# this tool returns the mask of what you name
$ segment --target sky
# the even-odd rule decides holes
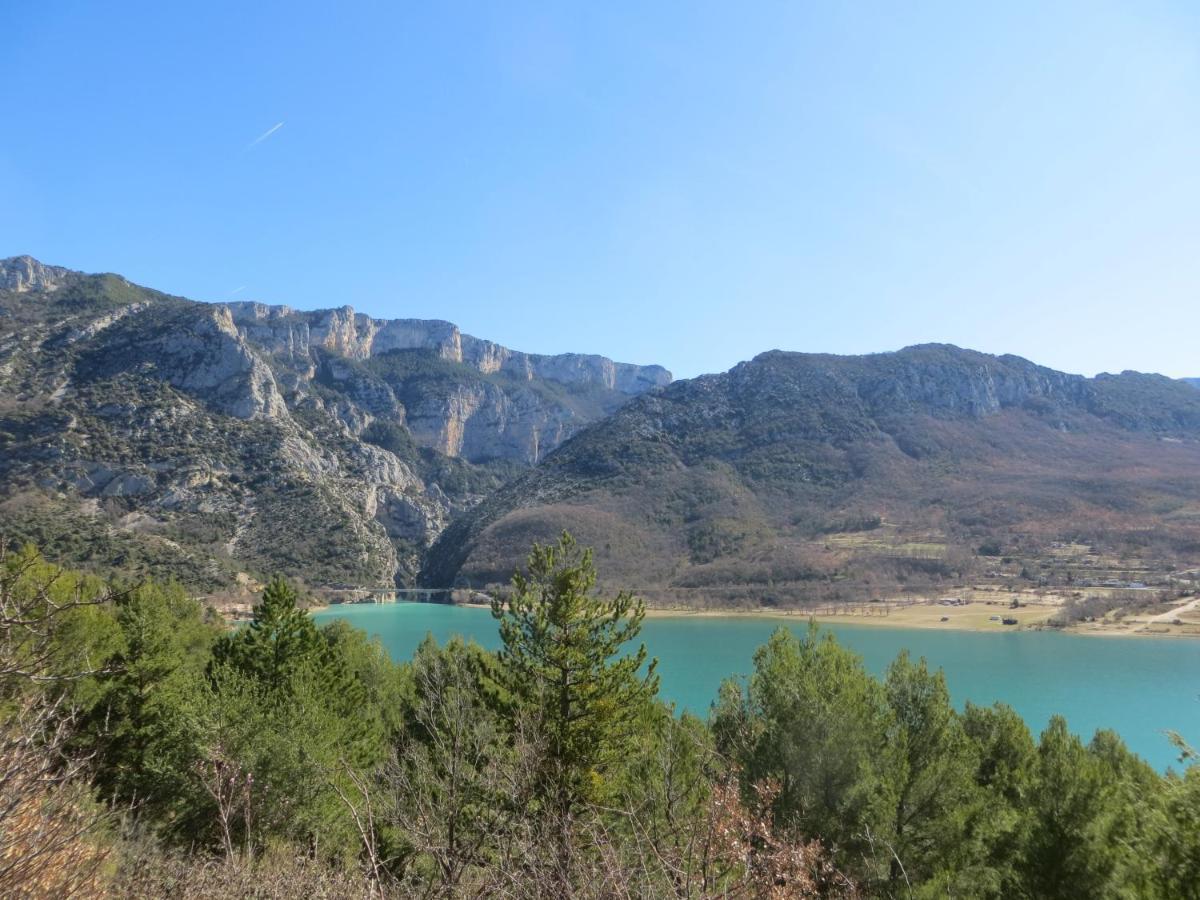
[[[0,257],[21,254],[84,271],[115,271],[140,284],[205,301],[253,299],[305,309],[349,305],[378,317],[447,318],[468,333],[530,352],[595,352],[628,362],[665,364],[678,378],[722,370],[769,349],[862,354],[933,341],[1022,356],[1079,374],[1130,369],[1200,377],[1200,3],[1187,2],[786,2],[420,3],[402,2],[112,3],[5,0],[5,50],[0,56]]]

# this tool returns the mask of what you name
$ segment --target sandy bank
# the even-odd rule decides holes
[[[960,631],[980,633],[1008,633],[1021,630],[1038,630],[1051,627],[1048,623],[1060,607],[1057,603],[1028,604],[1013,610],[1008,604],[993,600],[947,604],[937,601],[897,604],[876,603],[845,606],[841,612],[796,610],[696,609],[651,607],[646,610],[646,618],[720,618],[747,617],[799,624],[812,619],[821,624]],[[1062,629],[1066,633],[1100,636],[1200,637],[1200,626],[1187,622],[1180,626],[1169,624],[1170,613],[1147,620],[1135,618],[1081,623]],[[463,603],[456,606],[486,610],[491,606],[483,603]],[[310,612],[329,611],[337,606],[319,605],[308,608]],[[1189,605],[1186,610],[1200,615],[1200,601]],[[1004,618],[1016,618],[1017,625],[1003,625]]]

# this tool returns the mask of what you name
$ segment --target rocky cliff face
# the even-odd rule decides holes
[[[545,379],[568,385],[589,385],[631,396],[671,383],[671,374],[660,366],[640,366],[616,362],[600,356],[573,354],[549,356],[523,353],[461,333],[451,322],[408,319],[378,320],[356,312],[351,307],[302,313],[287,307],[243,302],[228,304],[235,322],[249,339],[273,353],[293,358],[307,358],[316,347],[350,359],[365,360],[393,351],[414,350],[432,351],[441,359],[466,365],[484,374],[505,373],[524,380]]]
[[[83,342],[76,371],[91,377],[102,378],[138,371],[152,372],[172,386],[204,403],[214,411],[242,419],[281,419],[289,415],[271,368],[238,331],[227,307],[192,304],[153,309],[150,304],[133,304],[72,332],[73,343]]]
[[[313,378],[322,360],[331,356],[342,361],[327,369],[331,379],[371,398],[367,406],[379,410],[381,404],[406,423],[419,445],[476,463],[500,459],[532,464],[589,421],[618,407],[623,399],[669,383],[671,374],[661,367],[616,363],[603,357],[572,354],[556,356],[530,355],[466,335],[450,322],[411,319],[377,320],[347,308],[302,313],[285,306],[239,303],[228,305],[233,322],[246,340],[290,365],[301,378]],[[397,366],[370,362],[408,353],[434,359],[428,370],[405,368],[405,379],[394,378]],[[439,381],[434,391],[419,390],[435,370]],[[397,392],[408,396],[405,408],[394,399]],[[550,396],[557,385],[560,397]],[[352,369],[350,361],[365,364]]]
[[[86,553],[117,557],[133,570],[160,559],[201,588],[219,587],[245,569],[259,576],[281,569],[317,582],[387,583],[412,581],[424,549],[455,515],[633,394],[670,380],[662,368],[628,366],[597,357],[537,357],[463,335],[450,322],[372,319],[347,308],[310,312],[246,303],[215,306],[163,295],[112,276],[92,276],[47,266],[26,257],[0,261],[0,512],[12,537],[29,537],[69,559],[78,534],[89,534]]]
[[[0,291],[24,292],[29,291],[53,291],[71,274],[69,270],[59,267],[47,266],[27,255],[0,260]]]

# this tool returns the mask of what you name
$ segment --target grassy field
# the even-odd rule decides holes
[[[1002,631],[1043,624],[1054,613],[1056,606],[1024,607],[1014,610],[998,603],[971,602],[960,606],[944,606],[936,603],[912,605],[891,609],[887,616],[854,616],[838,615],[817,617],[819,621],[833,623],[841,621],[851,621],[895,627],[944,629],[978,631]],[[1018,626],[1005,626],[1001,620],[1007,617],[1017,619]]]
[[[830,607],[809,610],[777,611],[706,610],[690,612],[678,609],[649,609],[646,614],[651,617],[691,616],[712,617],[744,615],[805,621],[810,619],[829,624],[855,624],[899,628],[920,628],[982,632],[1000,632],[1045,627],[1060,609],[1064,598],[1052,593],[1018,592],[978,587],[963,591],[959,596],[966,602],[955,605],[944,605],[936,600],[847,604],[837,613],[830,612]],[[1185,636],[1200,637],[1200,603],[1194,608],[1163,620],[1151,621],[1149,616],[1108,617],[1065,627],[1064,631],[1085,635],[1146,636]],[[1016,618],[1018,625],[1003,625],[1003,618]],[[1010,608],[1014,596],[1021,605],[1018,609]]]
[[[692,612],[664,609],[648,609],[648,617],[665,617],[682,616],[717,617],[742,615],[805,621],[811,618],[819,622],[833,624],[865,624],[883,627],[918,628],[975,631],[1003,631],[1017,628],[1043,625],[1057,609],[1057,605],[1026,606],[1015,610],[1009,608],[1007,603],[974,601],[961,605],[947,606],[932,601],[928,602],[898,604],[876,603],[858,605],[846,604],[844,612],[833,614],[803,610],[785,611],[732,611],[710,610]],[[1017,618],[1018,626],[1004,626],[1000,620],[1005,617]]]
[[[1139,614],[1120,616],[1109,615],[1094,622],[1082,623],[1072,629],[1081,633],[1104,634],[1136,634],[1156,636],[1176,636],[1193,637],[1200,636],[1200,602],[1195,597],[1182,600],[1168,611],[1151,614]]]

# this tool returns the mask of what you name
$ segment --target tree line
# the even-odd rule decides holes
[[[16,897],[534,897],[961,898],[1200,897],[1200,771],[1181,742],[1182,770],[1161,775],[1105,730],[1084,743],[1057,717],[1036,739],[1016,712],[1002,704],[954,709],[942,673],[902,653],[878,680],[827,632],[779,630],[757,651],[751,676],[726,681],[705,718],[679,712],[659,698],[656,664],[637,641],[645,610],[630,594],[600,595],[591,553],[567,536],[534,549],[507,596],[493,603],[502,645],[495,654],[460,640],[423,642],[410,661],[393,662],[377,641],[339,621],[318,628],[287,581],[276,577],[265,588],[248,626],[232,630],[171,582],[130,585],[61,569],[28,549],[0,554],[0,895]]]

